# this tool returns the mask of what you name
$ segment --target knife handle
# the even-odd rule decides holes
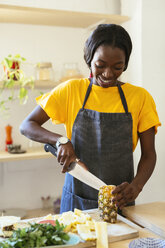
[[[57,157],[57,148],[53,145],[49,144],[45,144],[44,147],[44,148],[46,152],[50,152],[55,156]]]
[[[57,150],[56,146],[50,144],[46,144],[45,143],[44,148],[46,152],[50,152],[55,156],[57,157]],[[72,162],[68,168],[68,171],[66,172],[68,172],[74,169],[74,168],[76,164],[75,162]]]

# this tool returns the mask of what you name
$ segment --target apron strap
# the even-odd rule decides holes
[[[128,107],[124,93],[119,83],[117,83],[118,88],[121,100],[126,114],[128,115]]]
[[[128,107],[124,93],[119,83],[117,83],[118,89],[122,103],[126,114],[128,115]],[[92,86],[93,81],[91,77],[90,79],[90,83],[88,87],[84,101],[82,108],[83,110],[84,108],[84,107],[89,96]]]
[[[85,105],[91,90],[92,86],[92,79],[90,79],[90,83],[88,87],[84,101],[82,108],[83,110]]]

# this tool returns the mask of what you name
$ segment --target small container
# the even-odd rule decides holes
[[[64,63],[63,66],[62,77],[60,81],[65,81],[69,79],[78,78],[82,78],[83,76],[80,72],[78,66],[78,64],[76,63]]]
[[[12,135],[12,126],[8,125],[5,127],[6,133],[6,146],[5,150],[8,151],[8,145],[12,145],[13,144]]]
[[[46,62],[42,63],[39,63],[36,68],[36,79],[42,81],[53,81],[53,72],[52,63]]]

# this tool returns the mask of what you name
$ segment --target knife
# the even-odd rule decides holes
[[[82,166],[77,163],[79,162],[72,162],[69,167],[67,172],[74,177],[86,184],[97,190],[101,189],[99,188],[106,185],[104,182],[94,175],[87,170],[85,170]],[[53,145],[49,144],[45,144],[44,147],[44,148],[46,152],[50,152],[55,156],[57,157],[57,148]]]

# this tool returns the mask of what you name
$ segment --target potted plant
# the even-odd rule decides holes
[[[16,56],[9,55],[3,59],[1,63],[3,67],[3,75],[1,81],[0,95],[2,95],[2,94],[5,89],[9,89],[10,91],[10,96],[6,99],[0,100],[0,108],[1,110],[5,110],[7,109],[6,104],[17,99],[19,99],[20,104],[24,104],[27,102],[28,96],[28,88],[33,89],[34,87],[34,79],[32,76],[28,77],[26,76],[25,72],[21,69],[21,65],[27,60],[19,54],[15,55]],[[16,92],[15,88],[16,89],[18,90]]]

